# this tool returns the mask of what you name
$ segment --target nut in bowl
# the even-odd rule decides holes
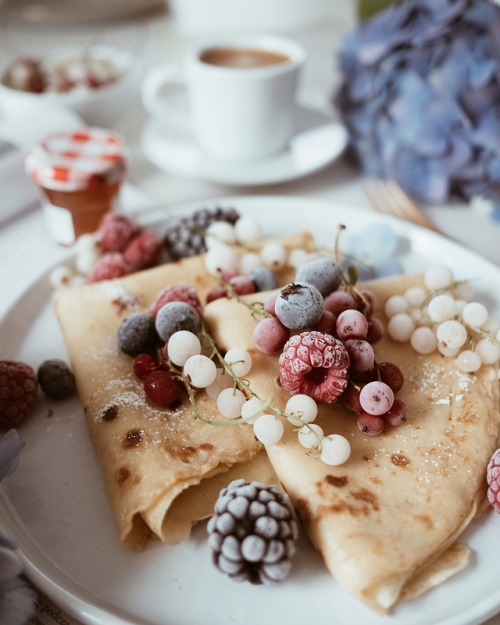
[[[76,112],[89,124],[103,126],[113,125],[122,109],[123,99],[132,96],[136,76],[139,70],[139,63],[133,55],[119,47],[95,46],[68,48],[55,51],[39,59],[24,57],[14,60],[1,72],[0,85],[0,113],[7,118],[35,109],[66,107]]]

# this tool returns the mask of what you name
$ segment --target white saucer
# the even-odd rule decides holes
[[[339,157],[346,147],[348,136],[345,128],[324,114],[304,108],[299,108],[297,119],[297,130],[287,149],[259,160],[242,163],[222,162],[206,156],[200,149],[190,128],[153,120],[147,121],[142,134],[142,149],[149,160],[159,168],[176,175],[230,185],[241,186],[263,185],[282,182],[300,178],[322,169]]]

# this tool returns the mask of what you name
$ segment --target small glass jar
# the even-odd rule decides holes
[[[39,187],[47,227],[52,238],[57,242],[64,245],[71,245],[81,234],[96,231],[104,214],[118,209],[121,185],[125,177],[126,169],[126,149],[124,139],[116,133],[98,128],[87,128],[77,131],[53,134],[33,146],[26,157],[26,170]]]

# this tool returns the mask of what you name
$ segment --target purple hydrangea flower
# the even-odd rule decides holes
[[[0,622],[4,625],[24,625],[33,612],[36,599],[36,592],[22,576],[23,568],[23,563],[17,551],[17,545],[10,537],[0,532]],[[20,451],[25,444],[14,429],[10,429],[0,440],[0,480],[11,475],[18,465]]]
[[[418,199],[435,203],[445,202],[453,193],[467,199],[478,194],[494,197],[500,182],[500,7],[487,0],[408,0],[392,5],[361,24],[345,41],[340,57],[343,80],[334,100],[350,133],[351,147],[367,174],[395,178],[407,192]]]

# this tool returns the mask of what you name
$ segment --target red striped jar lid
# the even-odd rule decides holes
[[[122,179],[126,168],[126,147],[124,139],[117,133],[102,128],[85,128],[80,130],[53,134],[34,145],[26,156],[26,171],[39,186],[49,189],[65,191],[77,191],[114,183]]]

